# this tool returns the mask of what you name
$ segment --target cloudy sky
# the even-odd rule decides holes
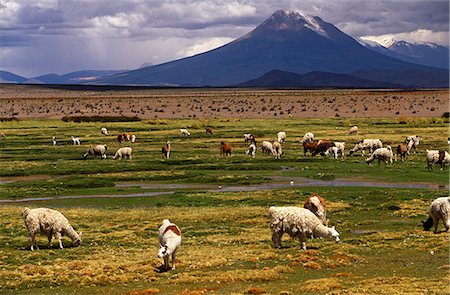
[[[208,0],[204,1],[188,0],[0,0],[0,69],[28,77],[51,73],[61,74],[84,69],[135,69],[144,65],[157,64],[202,52],[227,43],[245,34],[253,29],[278,9],[288,9],[299,10],[332,23],[345,33],[353,37],[369,36],[373,38],[388,35],[411,42],[432,42],[447,46],[449,41],[449,2],[432,0],[277,0]]]

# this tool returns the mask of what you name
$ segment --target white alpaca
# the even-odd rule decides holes
[[[350,151],[349,153],[351,156],[354,152],[361,151],[361,155],[364,156],[365,154],[365,150],[369,150],[370,154],[375,150],[382,147],[382,143],[381,140],[377,139],[365,139],[361,141],[360,141],[357,143],[355,145]]]
[[[385,148],[379,148],[374,151],[370,157],[366,159],[366,163],[369,164],[375,160],[376,158],[378,161],[378,163],[379,165],[381,161],[384,161],[386,165],[388,162],[393,163],[393,154],[392,149],[390,145],[389,145]]]
[[[277,133],[277,141],[280,143],[285,143],[286,139],[286,132],[283,132],[281,131]]]
[[[270,226],[272,230],[272,240],[276,248],[281,247],[281,238],[284,233],[288,233],[293,239],[297,238],[300,240],[302,249],[306,250],[306,239],[314,237],[321,237],[327,239],[331,239],[340,242],[339,234],[336,230],[334,226],[330,228],[323,225],[320,219],[308,209],[295,207],[275,207],[273,206],[269,208],[269,213],[271,216],[271,221]]]
[[[262,144],[262,151],[264,154],[268,154],[272,155],[273,153],[273,147],[272,143],[267,141],[263,141]]]
[[[351,134],[359,132],[358,131],[358,126],[354,125],[356,126],[352,126],[347,132],[347,134]]]
[[[95,158],[96,156],[100,156],[102,159],[106,159],[107,158],[106,154],[107,150],[107,146],[105,145],[97,145],[90,147],[88,151],[82,156],[85,158],[86,158],[90,155],[91,155]]]
[[[325,155],[328,156],[331,154],[335,159],[338,158],[339,154],[341,154],[341,157],[345,157],[345,142],[334,142],[334,145],[336,146],[330,147],[326,152],[325,150]]]
[[[57,145],[56,137],[54,135],[52,138],[52,145],[55,146]]]
[[[272,144],[273,148],[273,154],[275,158],[276,159],[280,159],[282,154],[282,148],[280,142],[276,141]]]
[[[80,145],[80,139],[78,138],[76,138],[72,136],[71,135],[72,145]]]
[[[103,127],[101,129],[101,133],[104,135],[108,135],[108,133],[107,128]]]
[[[428,231],[434,225],[434,233],[437,233],[437,229],[439,221],[442,220],[447,232],[449,232],[450,228],[450,197],[439,197],[432,202],[430,206],[429,213],[429,217],[423,224],[424,230]]]
[[[50,247],[51,240],[53,236],[58,240],[59,248],[63,250],[63,245],[61,239],[62,235],[71,238],[73,246],[80,246],[81,240],[82,232],[78,233],[74,230],[65,216],[58,211],[46,208],[39,208],[33,209],[25,208],[22,213],[29,236],[30,247],[33,252],[35,245],[37,250],[38,248],[35,241],[35,235],[39,232],[48,237],[48,246]]]
[[[307,132],[303,137],[301,141],[300,139],[300,143],[309,142],[313,142],[314,140],[314,134],[311,132]]]
[[[191,135],[189,131],[186,129],[180,129],[180,132],[182,136],[190,136]]]
[[[113,160],[125,158],[132,159],[132,148],[130,147],[122,147],[117,150],[113,158]]]
[[[169,270],[169,256],[172,255],[172,270],[175,270],[175,259],[177,250],[181,243],[181,232],[179,228],[175,224],[171,223],[168,219],[164,219],[161,226],[159,228],[159,233],[160,249],[158,253],[158,257],[164,259],[164,266],[165,270]]]
[[[426,156],[427,166],[428,170],[433,170],[432,165],[433,167],[433,164],[438,162],[439,160],[439,150],[430,150],[426,149]]]

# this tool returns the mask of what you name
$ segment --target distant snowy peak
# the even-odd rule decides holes
[[[318,17],[310,16],[301,11],[291,10],[277,10],[271,17],[261,24],[261,27],[266,27],[275,30],[301,30],[307,28],[323,36],[328,37],[327,33],[321,25],[324,22]]]

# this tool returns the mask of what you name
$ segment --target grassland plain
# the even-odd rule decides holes
[[[64,122],[60,120],[21,120],[0,122],[0,129],[7,136],[0,140],[0,200],[15,200],[46,197],[130,194],[169,190],[175,193],[149,197],[119,198],[59,199],[2,205],[0,229],[0,294],[153,294],[157,292],[161,294],[306,294],[328,293],[339,294],[449,294],[449,241],[446,233],[434,234],[422,230],[420,221],[426,218],[429,205],[434,198],[449,193],[444,189],[415,189],[360,187],[288,187],[279,189],[234,192],[210,191],[200,188],[164,188],[176,184],[241,185],[249,187],[274,181],[274,177],[287,181],[300,177],[325,180],[340,179],[394,183],[430,183],[444,188],[448,183],[448,169],[427,171],[424,149],[447,149],[448,121],[440,118],[364,119],[329,118],[311,119],[279,118],[275,120],[259,119],[152,119],[133,122]],[[301,205],[310,192],[316,192],[328,201],[330,223],[340,231],[342,240],[339,244],[317,239],[307,241],[308,251],[302,251],[297,242],[285,236],[282,249],[272,249],[267,209],[271,205]],[[336,160],[322,157],[304,156],[298,141],[306,131],[312,131],[318,139],[345,141],[347,150],[361,138],[379,138],[396,146],[408,135],[417,134],[422,138],[418,153],[410,155],[406,161],[385,165],[366,165],[363,157],[354,156]],[[46,248],[46,237],[37,237],[41,250],[32,252],[26,249],[27,237],[20,214],[24,205],[31,207],[53,207],[63,212],[77,229],[84,232],[82,247],[72,248],[65,238],[66,249]],[[159,273],[162,261],[156,257],[158,247],[157,228],[163,218],[169,218],[180,226],[183,232],[183,242],[179,253],[177,271]],[[279,130],[287,131],[287,143],[283,145],[283,158],[278,161],[258,151],[255,159],[245,155],[244,132],[254,133],[259,143],[263,140],[273,141]],[[111,156],[120,145],[115,138],[121,132],[131,132],[137,135],[137,143],[129,143],[133,148],[134,160],[112,161]],[[94,143],[108,144],[108,159],[82,159],[83,153]],[[234,149],[233,157],[224,158],[219,155],[219,147],[222,140],[230,142]],[[171,158],[163,161],[159,150],[168,139],[172,142]],[[161,184],[163,188],[146,188],[142,186],[116,186],[117,183]],[[347,135],[346,131],[353,125],[359,125],[359,134]],[[188,128],[192,135],[188,138],[179,135],[179,128]],[[71,146],[70,136],[80,137],[82,145]],[[214,135],[205,134],[206,125],[213,127]],[[100,127],[107,127],[110,135],[105,136],[100,133]],[[59,144],[51,146],[51,136],[56,136]]]

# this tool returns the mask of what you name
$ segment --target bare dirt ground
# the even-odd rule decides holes
[[[449,89],[407,90],[369,90],[347,89],[323,90],[305,90],[283,89],[279,90],[261,89],[232,89],[228,88],[218,89],[167,89],[104,87],[85,87],[73,86],[52,88],[38,85],[5,85],[0,85],[0,118],[57,118],[77,116],[129,116],[144,119],[167,118],[254,118],[301,117],[305,118],[318,117],[411,117],[441,117],[445,112],[449,112]]]

